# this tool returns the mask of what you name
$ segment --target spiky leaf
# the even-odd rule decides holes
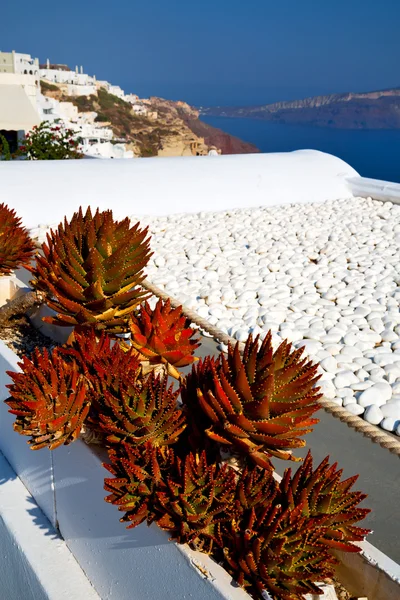
[[[146,380],[138,381],[122,372],[116,377],[115,372],[105,373],[100,383],[100,388],[103,401],[103,407],[99,414],[99,425],[106,435],[109,443],[118,443],[123,440],[135,445],[140,445],[149,441],[156,446],[161,446],[174,444],[185,427],[184,417],[181,410],[177,406],[177,398],[180,390],[174,392],[172,386],[167,387],[167,378],[161,378],[152,373]]]

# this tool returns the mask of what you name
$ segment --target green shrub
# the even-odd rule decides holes
[[[27,133],[19,149],[17,154],[25,157],[30,160],[51,160],[78,159],[83,157],[78,148],[78,141],[73,138],[74,134],[72,130],[59,126],[52,126],[49,122],[45,121],[38,126],[33,127],[31,131]]]

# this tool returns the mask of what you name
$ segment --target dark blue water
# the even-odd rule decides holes
[[[218,117],[208,117],[203,116],[202,120],[211,125],[254,144],[263,152],[272,152],[291,151],[301,149],[314,149],[326,152],[342,158],[363,176],[400,183],[400,130],[348,130],[321,128],[299,125],[280,124],[254,119]]]

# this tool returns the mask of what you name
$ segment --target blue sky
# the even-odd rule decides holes
[[[400,0],[228,0],[172,0],[168,2],[164,0],[70,0],[66,2],[43,0],[37,4],[27,0],[3,0],[0,27],[0,49],[29,52],[44,62],[48,56],[53,62],[83,65],[86,72],[121,85],[125,90],[147,95],[160,95],[174,99],[184,99],[195,104],[252,104],[324,93],[368,90],[400,85]]]

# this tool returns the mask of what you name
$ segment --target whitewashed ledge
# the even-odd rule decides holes
[[[396,204],[400,204],[400,183],[390,182],[362,177],[350,177],[346,180],[353,194],[360,197],[365,198],[369,197],[373,199],[387,202],[391,202]]]
[[[16,210],[28,228],[37,227],[38,223],[58,223],[65,215],[69,217],[81,206],[98,207],[102,210],[112,208],[117,219],[131,214],[155,216],[189,212],[212,211],[296,203],[320,202],[353,196],[347,179],[359,176],[355,170],[339,158],[313,150],[302,150],[297,152],[224,156],[165,158],[151,158],[139,160],[65,161],[0,161],[1,199]]]
[[[154,525],[149,528],[144,524],[128,532],[118,520],[119,514],[115,507],[104,502],[103,480],[106,472],[101,464],[106,458],[104,451],[90,448],[79,440],[67,447],[62,447],[52,452],[45,450],[32,452],[23,437],[16,434],[12,429],[13,418],[4,402],[8,394],[5,385],[11,381],[4,371],[18,371],[18,357],[0,340],[0,449],[19,478],[0,487],[0,524],[12,505],[14,519],[6,525],[7,533],[14,534],[14,527],[19,529],[18,543],[24,541],[23,553],[18,552],[8,558],[14,572],[21,568],[20,560],[25,572],[30,572],[33,580],[41,576],[40,592],[28,600],[60,600],[65,597],[53,589],[54,574],[63,563],[63,577],[57,580],[65,586],[63,590],[71,590],[71,585],[87,589],[84,595],[68,596],[72,598],[129,600],[136,598],[151,600],[162,596],[163,600],[174,600],[187,597],[197,600],[250,600],[250,596],[242,589],[233,586],[229,574],[206,555],[168,541],[168,535]],[[366,596],[370,600],[397,600],[400,596],[400,566],[369,543],[364,541],[361,554],[350,555],[337,553],[341,563],[338,570],[339,578],[356,597]],[[44,570],[33,549],[52,549],[46,537],[55,532],[50,523],[57,526],[65,543],[58,539],[58,558],[51,570]],[[38,519],[33,523],[28,507],[29,495],[26,490],[32,495],[33,500],[47,518]],[[5,479],[13,478],[3,470],[0,456],[0,475]],[[70,551],[70,560],[62,563],[63,553],[66,557]],[[9,489],[13,494],[13,499],[6,493]],[[31,526],[24,533],[21,528]],[[265,593],[265,600],[272,599]],[[83,572],[79,575],[79,566]]]

